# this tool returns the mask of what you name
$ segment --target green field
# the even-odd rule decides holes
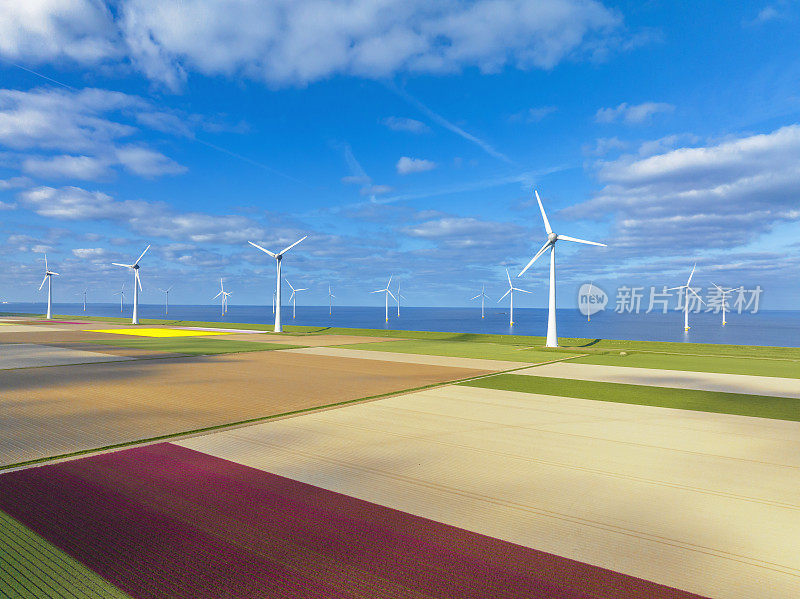
[[[800,360],[784,360],[771,358],[699,356],[658,353],[634,353],[622,356],[617,353],[591,355],[577,358],[571,361],[580,363],[602,365],[702,372],[795,378],[800,378]]]
[[[796,421],[800,421],[800,399],[660,387],[556,378],[508,374],[501,374],[461,383],[467,386],[600,401],[661,407]]]
[[[88,599],[125,599],[130,597],[65,553],[5,513],[0,511],[0,597],[27,599],[84,597]]]
[[[539,363],[566,358],[573,354],[556,353],[545,350],[507,344],[467,341],[410,340],[378,342],[376,343],[348,344],[337,347],[355,349],[442,356],[487,359],[535,363]]]
[[[120,336],[119,339],[96,341],[87,341],[81,342],[115,347],[143,349],[191,355],[207,355],[246,352],[292,349],[300,346],[284,344],[208,339],[187,337],[169,338],[151,338],[147,337],[137,338]]]

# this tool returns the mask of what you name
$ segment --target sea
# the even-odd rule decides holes
[[[721,315],[712,312],[690,313],[690,331],[684,331],[682,312],[640,314],[603,311],[592,315],[590,321],[576,309],[557,309],[558,335],[564,337],[772,346],[800,347],[800,311],[764,310],[754,313],[729,313],[726,326],[721,326]],[[396,309],[390,310],[389,323],[385,321],[385,307],[335,306],[331,315],[328,306],[297,306],[296,318],[292,318],[291,306],[284,306],[282,313],[284,324],[323,327],[371,328],[375,329],[506,334],[545,336],[547,324],[547,310],[543,308],[518,308],[514,310],[515,324],[510,326],[508,311],[501,308],[487,308],[482,320],[480,308],[403,307],[398,317]],[[226,315],[221,315],[219,305],[170,305],[166,316],[164,304],[140,304],[140,318],[149,318],[202,321],[225,323],[273,323],[272,306],[231,305]],[[54,314],[130,317],[132,308],[127,304],[121,313],[119,303],[88,303],[84,313],[82,303],[54,303]],[[47,307],[42,303],[2,303],[0,313],[44,313]]]

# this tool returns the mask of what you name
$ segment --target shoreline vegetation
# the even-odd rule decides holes
[[[141,319],[141,326],[151,325],[240,329],[267,331],[278,338],[282,335],[337,335],[383,337],[405,340],[499,344],[515,347],[520,350],[527,349],[557,353],[600,355],[641,354],[653,354],[706,357],[732,357],[756,359],[795,360],[800,361],[800,348],[793,347],[736,345],[626,340],[617,339],[559,338],[560,348],[544,348],[545,336],[463,333],[313,326],[285,325],[283,333],[272,333],[273,324],[227,323],[165,319]],[[128,325],[130,318],[118,317],[84,316],[78,315],[55,315],[52,320],[64,318],[76,318],[81,320]],[[40,314],[0,312],[0,316],[15,316],[44,320]]]

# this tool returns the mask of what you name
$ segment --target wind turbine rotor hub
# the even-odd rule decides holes
[[[555,243],[558,239],[558,235],[555,233],[549,233],[548,236],[548,241],[551,243]]]
[[[136,270],[137,270],[141,267],[137,264],[136,264],[131,267]]]

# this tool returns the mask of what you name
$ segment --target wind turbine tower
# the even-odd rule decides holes
[[[335,296],[332,292],[330,284],[329,286],[329,316],[332,315],[332,308],[333,300]]]
[[[166,289],[158,289],[162,292],[165,293],[165,315],[168,315],[168,301],[169,293],[174,286],[174,285]]]
[[[308,288],[300,288],[296,289],[292,287],[287,278],[286,280],[287,284],[288,284],[292,291],[289,302],[290,300],[293,305],[293,310],[292,317],[294,320],[296,313],[296,299],[297,293],[301,291],[308,290]]]
[[[152,246],[148,245],[142,253],[133,264],[111,263],[114,265],[131,269],[134,274],[134,290],[133,303],[132,324],[137,325],[139,324],[138,311],[138,298],[141,287],[139,268],[139,262],[149,249]]]
[[[388,322],[388,299],[390,295],[394,299],[396,299],[392,293],[389,288],[391,283],[392,277],[391,275],[386,287],[386,288],[373,291],[370,293],[385,293],[385,321]]]
[[[220,292],[212,298],[212,301],[218,297],[222,296],[221,303],[221,315],[224,316],[227,312],[228,302],[228,298],[233,292],[225,292],[222,279],[220,279]]]
[[[718,289],[722,296],[722,324],[724,327],[727,323],[726,320],[727,298],[727,294],[735,292],[741,292],[743,289],[743,287],[735,288],[722,288],[714,283],[712,281],[712,285]]]
[[[274,306],[275,319],[274,332],[282,332],[281,315],[281,266],[282,258],[284,254],[308,237],[305,236],[280,252],[274,253],[250,241],[248,243],[263,252],[273,257],[276,261],[276,270],[277,270]]]
[[[49,268],[46,253],[45,255],[45,274],[41,284],[40,285],[39,290],[40,292],[46,281],[48,285],[47,308],[46,318],[51,320],[52,316],[52,275],[60,276],[59,273],[51,271]]]
[[[696,264],[695,264],[685,285],[683,285],[667,289],[668,290],[684,290],[684,313],[685,319],[684,326],[684,330],[688,331],[690,328],[688,320],[689,308],[689,293],[691,292],[701,303],[705,303],[695,291],[690,286],[692,278],[696,268]]]
[[[120,292],[116,292],[112,295],[120,295],[120,310],[121,314],[123,312],[124,296],[124,285],[125,287],[124,281],[121,288]]]
[[[525,290],[513,287],[508,270],[507,268],[506,270],[509,288],[503,296],[497,300],[498,303],[508,295],[510,295],[510,326],[513,326],[514,322],[513,317],[513,309],[514,305],[513,300],[513,291],[519,291],[525,293],[531,293]]]
[[[397,290],[397,295],[396,299],[397,307],[397,316],[399,319],[400,315],[400,300],[403,299],[408,299],[400,293],[400,285],[398,281]]]
[[[606,244],[575,238],[568,236],[554,233],[551,227],[537,191],[534,192],[540,209],[547,235],[547,239],[542,247],[517,276],[522,276],[534,263],[537,259],[549,249],[550,255],[549,297],[548,310],[548,322],[546,342],[546,347],[558,347],[558,341],[556,325],[556,270],[555,251],[556,243],[560,240],[569,241],[584,244],[606,247]]]
[[[483,285],[481,293],[473,297],[470,301],[474,301],[476,299],[481,298],[481,316],[482,320],[485,316],[484,305],[485,299],[489,297],[485,293],[485,285]]]

